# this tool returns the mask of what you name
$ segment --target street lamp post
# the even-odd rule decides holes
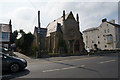
[[[38,52],[41,57],[41,51],[40,53],[41,50],[41,46],[40,48],[41,43],[39,42],[41,42],[40,37],[40,11],[38,11]]]
[[[38,33],[37,43],[38,47],[38,51],[36,53],[36,58],[38,58],[40,53],[40,28],[38,28],[37,35]]]

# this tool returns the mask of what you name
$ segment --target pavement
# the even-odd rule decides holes
[[[78,60],[81,58],[85,58],[86,59],[90,57],[90,56],[87,55],[79,56],[74,56],[60,57],[56,57],[42,58],[32,58],[25,55],[21,53],[17,52],[13,52],[17,57],[22,58],[27,60],[28,64],[30,64],[36,62],[42,62],[47,61],[58,62],[71,60],[75,59],[75,60],[79,59]],[[91,56],[92,58],[94,55]]]

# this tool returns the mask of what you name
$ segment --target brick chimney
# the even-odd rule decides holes
[[[102,22],[107,22],[107,21],[106,17],[105,19],[102,19]]]
[[[79,21],[79,16],[77,12],[76,19],[78,23]]]
[[[63,22],[65,19],[65,10],[63,10]]]
[[[113,19],[108,22],[115,24],[115,20]]]

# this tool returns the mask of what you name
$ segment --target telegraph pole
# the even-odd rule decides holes
[[[38,44],[39,50],[38,48],[38,53],[41,57],[41,51],[40,53],[41,50],[40,44],[41,45],[40,41],[41,43],[40,38],[40,26],[41,28],[40,23],[40,11],[38,11]]]
[[[40,11],[38,11],[38,27],[40,28],[41,27],[40,24]]]

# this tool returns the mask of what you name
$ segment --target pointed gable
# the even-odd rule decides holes
[[[61,17],[48,24],[47,29],[47,35],[45,36],[50,36],[50,33],[54,32],[58,30],[57,27],[58,29],[58,24],[57,26],[58,22],[61,26],[60,27],[59,25],[59,30],[61,30],[62,32],[61,25],[62,27],[63,25],[63,16],[61,16]],[[68,19],[74,19],[75,20],[74,16],[73,15],[72,10],[71,12],[65,15],[65,20]]]
[[[67,17],[66,19],[74,19],[75,21],[75,19],[73,15],[72,10]]]

